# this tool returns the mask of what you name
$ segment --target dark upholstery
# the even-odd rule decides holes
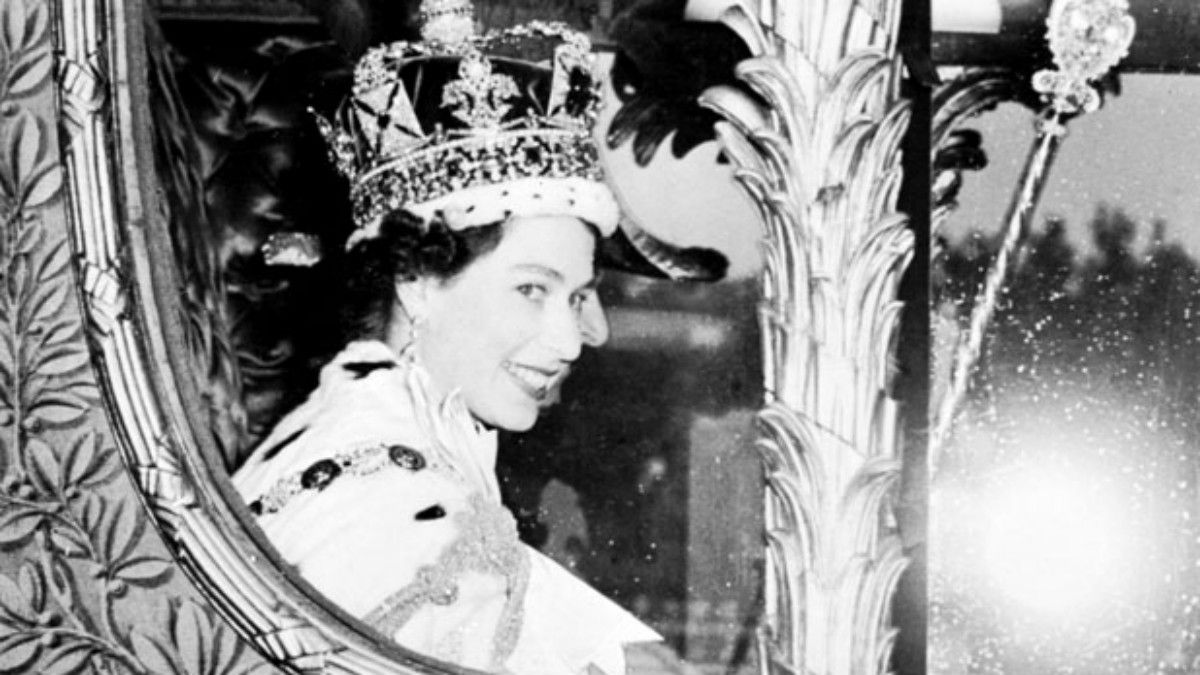
[[[179,95],[193,125],[208,222],[224,280],[229,339],[237,355],[247,416],[247,437],[230,462],[234,467],[254,443],[313,387],[317,368],[337,345],[333,292],[333,269],[350,224],[344,181],[333,171],[307,108],[331,111],[348,87],[351,71],[349,59],[338,47],[313,35],[289,34],[278,26],[189,23],[165,26]],[[263,243],[274,232],[303,232],[319,236],[327,258],[312,268],[267,266],[260,251]]]

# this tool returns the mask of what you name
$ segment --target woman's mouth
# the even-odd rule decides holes
[[[521,389],[536,400],[542,400],[565,370],[547,370],[514,363],[506,360],[502,365],[506,372],[510,374]]]

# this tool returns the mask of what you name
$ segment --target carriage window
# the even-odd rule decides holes
[[[582,358],[560,401],[530,434],[509,437],[501,446],[501,471],[527,540],[648,622],[691,663],[721,668],[721,672],[750,672],[761,572],[760,513],[736,506],[761,502],[761,472],[755,452],[753,418],[761,399],[756,340],[756,280],[750,277],[705,288],[682,289],[668,282],[647,282],[634,276],[612,275],[603,283],[613,329],[609,345]]]
[[[1200,544],[1196,524],[1200,439],[1196,402],[1200,393],[1200,192],[1200,131],[1182,121],[1200,104],[1200,81],[1178,75],[1123,75],[1120,96],[1110,98],[1103,109],[1072,122],[986,338],[980,363],[953,435],[931,481],[930,672],[945,673],[1191,673],[1199,663]],[[981,131],[990,166],[964,184],[961,207],[946,224],[938,314],[940,344],[947,345],[961,329],[996,247],[997,231],[1031,138],[1031,114],[1016,105],[988,113],[969,125]]]
[[[635,166],[629,146],[613,150],[607,159],[623,198],[638,219],[676,243],[720,248],[731,260],[730,274],[719,283],[680,283],[606,271],[600,289],[612,331],[606,346],[585,352],[564,387],[560,400],[529,434],[507,436],[501,439],[500,472],[508,501],[518,515],[524,538],[650,624],[683,659],[706,672],[754,673],[754,637],[761,613],[762,515],[755,507],[763,498],[762,470],[756,451],[754,417],[762,402],[758,330],[759,266],[754,217],[731,181],[713,180],[729,169],[716,165],[716,146],[710,143],[678,162],[663,148],[646,170]]]
[[[608,341],[584,351],[565,380],[511,360],[537,352],[504,352],[506,373],[523,365],[518,384],[487,389],[488,403],[537,400],[537,420],[530,432],[505,419],[478,418],[500,432],[497,471],[503,504],[511,509],[521,539],[652,628],[665,639],[630,656],[632,668],[659,672],[692,666],[728,673],[755,672],[755,639],[761,616],[763,474],[756,451],[754,417],[763,400],[757,317],[760,269],[756,215],[710,141],[679,159],[665,145],[648,166],[639,166],[630,145],[602,150],[604,168],[630,221],[669,245],[717,250],[731,262],[722,282],[671,282],[617,271],[610,253],[601,253],[598,295],[608,314]],[[179,97],[193,116],[209,217],[219,225],[223,269],[244,393],[244,437],[220,438],[219,447],[250,512],[260,520],[284,560],[306,551],[303,537],[290,537],[288,519],[310,497],[368,500],[338,476],[372,473],[353,452],[321,458],[309,454],[320,438],[321,407],[297,407],[317,385],[317,370],[324,367],[321,383],[371,381],[372,373],[405,370],[412,361],[391,362],[388,351],[351,352],[336,333],[346,315],[336,305],[338,255],[347,234],[345,184],[322,159],[326,151],[305,106],[330,112],[348,86],[352,65],[312,26],[296,25],[288,37],[254,26],[218,45],[188,25],[166,30]],[[390,508],[375,508],[394,536],[450,537],[466,508],[423,467],[436,461],[418,448],[388,447],[387,458],[409,470],[406,489],[380,489]],[[296,569],[334,604],[390,636],[401,636],[405,623],[389,624],[395,596],[401,620],[410,588],[426,593],[422,575],[384,602],[381,619],[337,569],[328,574],[312,554]],[[362,574],[401,577],[395,551],[370,553],[379,536],[353,540]],[[378,422],[407,415],[402,405],[366,414],[368,402],[409,400],[391,390],[352,405],[360,423],[339,433],[342,440]],[[304,236],[321,254],[313,265],[274,264],[273,247]],[[565,255],[534,260],[560,265],[559,278],[588,280],[591,260]],[[457,589],[434,578],[427,605],[455,607]],[[395,641],[448,661],[453,651],[405,633]],[[490,353],[473,342],[451,357],[457,363],[488,363]],[[551,586],[591,597],[554,568],[553,584],[533,580],[544,599]],[[433,330],[416,319],[422,308],[400,295],[405,313],[415,307],[409,345]],[[604,88],[608,104],[597,126],[602,132],[618,107],[611,85]],[[483,334],[490,304],[472,314],[473,329]],[[321,401],[352,400],[352,384],[335,397],[314,396]],[[314,509],[331,522],[348,510]],[[439,565],[420,560],[421,574],[436,574]],[[513,229],[491,250],[507,252]],[[426,341],[420,363],[434,373]],[[539,300],[555,292],[553,283],[537,291]],[[486,327],[518,323],[510,314]],[[495,329],[487,335],[507,339],[511,332]],[[335,564],[342,546],[326,548]],[[286,487],[295,472],[300,489]],[[310,517],[305,534],[320,526]]]

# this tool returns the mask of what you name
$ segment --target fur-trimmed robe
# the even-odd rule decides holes
[[[625,674],[624,645],[661,639],[655,632],[551,560],[518,542],[513,517],[501,506],[495,473],[496,441],[494,433],[480,428],[455,394],[439,405],[430,400],[427,376],[409,357],[398,357],[381,342],[353,342],[322,370],[319,386],[307,401],[282,420],[233,478],[246,502],[260,501],[286,478],[299,476],[317,462],[356,452],[374,454],[377,468],[368,473],[344,470],[323,488],[282,490],[282,507],[263,510],[258,523],[287,563],[335,604],[391,635],[399,644],[418,652],[473,668],[529,675],[564,675],[588,672],[589,666],[610,675]],[[422,460],[417,470],[388,460],[387,449],[399,446],[415,450]],[[389,601],[398,599],[407,611],[392,611],[390,623],[384,620]]]

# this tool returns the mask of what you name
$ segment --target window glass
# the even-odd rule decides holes
[[[1185,122],[1200,102],[1200,82],[1183,76],[1122,76],[1122,92],[1098,112],[1072,121],[1022,253],[1015,261],[954,435],[931,480],[930,672],[947,673],[1185,673],[1200,667],[1200,548],[1196,526],[1200,448],[1200,221],[1200,132]],[[955,329],[972,309],[974,294],[995,249],[998,228],[1032,136],[1032,114],[1011,105],[969,124],[982,132],[991,165],[964,185],[961,209],[947,222],[936,313],[938,356],[945,357]]]

